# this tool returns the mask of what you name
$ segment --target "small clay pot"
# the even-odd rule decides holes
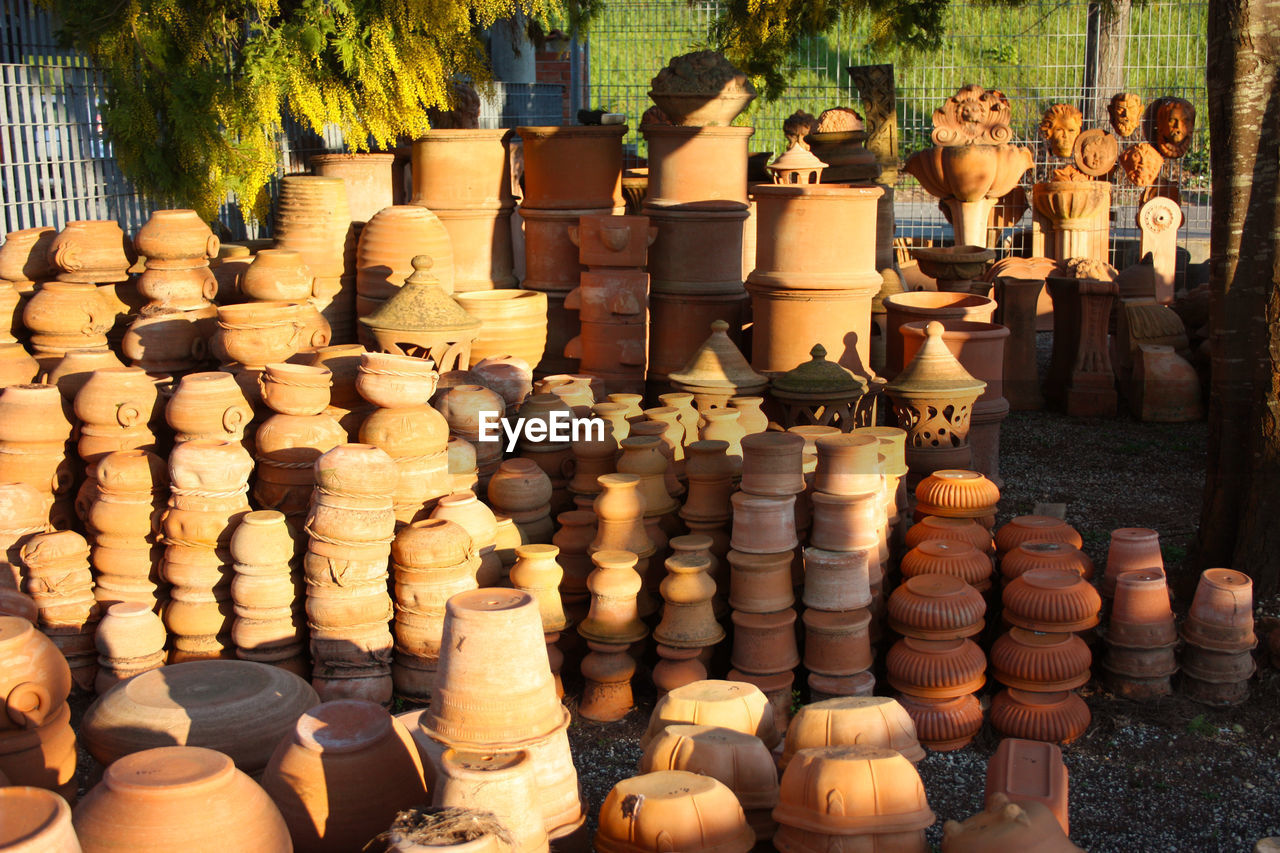
[[[958,577],[938,574],[925,574],[911,577],[895,590],[888,600],[888,624],[895,631],[905,636],[928,640],[951,640],[977,635],[983,628],[986,605],[980,593]]]
[[[0,814],[5,815],[0,822],[0,848],[13,853],[81,853],[82,849],[73,830],[71,810],[66,800],[54,792],[35,787],[6,785],[0,788]]]
[[[1177,631],[1171,607],[1166,579],[1163,573],[1153,570],[1122,572],[1116,579],[1115,594],[1106,630],[1106,639],[1109,645],[1144,649],[1171,645],[1177,641]]]
[[[828,611],[847,611],[869,607],[872,600],[869,582],[867,551],[830,551],[808,546],[804,551],[804,570],[803,603],[808,607]]]
[[[269,363],[284,362],[297,353],[304,344],[297,303],[278,301],[219,306],[218,311],[218,332],[213,345],[230,361],[246,366],[259,367]]]
[[[801,437],[786,433],[762,431],[742,438],[743,459],[741,489],[749,494],[777,496],[794,495],[805,491],[802,456],[804,441]]]
[[[538,803],[537,787],[539,783],[531,757],[526,751],[484,753],[446,749],[440,758],[439,784],[433,794],[433,803],[438,806],[458,808],[482,809],[491,813],[502,823],[513,839],[512,850],[518,853],[531,853],[547,849],[547,837]]]
[[[139,254],[151,261],[207,260],[218,256],[220,242],[196,211],[187,209],[155,210],[134,236],[134,246]]]
[[[1081,549],[1083,541],[1078,532],[1063,520],[1050,516],[1034,515],[1016,516],[996,531],[995,540],[998,555],[1002,557],[1007,553],[1025,542],[1038,541],[1062,542]]]
[[[906,532],[904,542],[907,548],[915,548],[925,541],[931,539],[968,542],[981,552],[990,555],[995,555],[995,546],[990,531],[976,519],[968,518],[947,518],[935,516],[928,516],[914,523]]]
[[[1036,692],[1054,692],[1074,689],[1089,681],[1092,656],[1087,646],[1077,635],[1069,633],[1055,634],[1034,632],[1015,627],[998,639],[992,647],[990,657],[992,676],[1006,686]]]
[[[1188,643],[1206,649],[1229,652],[1253,648],[1258,641],[1254,633],[1252,581],[1246,574],[1228,569],[1214,568],[1203,571],[1181,633]]]
[[[836,612],[809,609],[804,612],[803,620],[805,629],[804,666],[811,673],[831,677],[847,677],[870,669],[873,661],[869,630],[872,616],[868,609]]]
[[[970,640],[921,640],[909,637],[900,640],[891,647],[886,660],[887,680],[895,689],[914,696],[943,699],[977,692],[985,682],[986,659],[979,647]]]
[[[253,419],[253,412],[233,375],[226,371],[192,373],[182,377],[166,405],[165,420],[175,432],[177,440],[182,441],[194,438],[223,438],[237,441],[243,438],[245,429]]]
[[[817,458],[817,467],[812,487],[817,491],[837,495],[857,495],[880,489],[881,474],[878,459],[880,443],[874,436],[864,435],[843,434],[819,436],[814,442]]]
[[[1085,702],[1073,692],[1036,693],[1010,688],[996,694],[991,703],[990,720],[995,729],[1005,736],[1056,743],[1068,744],[1081,736],[1091,723],[1091,714]]]
[[[729,398],[729,406],[739,412],[739,422],[747,436],[763,433],[768,429],[769,423],[768,417],[761,410],[764,401],[764,397],[752,396],[735,396]]]
[[[939,470],[922,479],[916,488],[917,514],[960,518],[985,518],[994,514],[1000,498],[999,489],[986,477],[976,471],[960,470]]]
[[[253,301],[280,301],[301,303],[314,296],[314,275],[297,250],[276,248],[259,250],[239,279],[238,289],[242,296]]]
[[[733,519],[731,546],[736,551],[755,554],[773,554],[793,550],[798,544],[795,523],[795,499],[794,495],[778,496],[763,496],[738,492],[732,495]]]
[[[308,366],[284,363],[274,363],[265,366],[261,384],[262,399],[272,410],[281,414],[296,416],[314,416],[323,413],[330,404],[330,388],[332,384],[332,372],[325,366]]]
[[[772,613],[791,607],[794,603],[792,576],[792,566],[795,559],[795,552],[788,550],[771,553],[757,554],[731,550],[725,555],[730,567],[729,605],[736,611],[746,613]]]
[[[731,616],[735,628],[731,663],[735,669],[756,674],[770,674],[793,670],[800,662],[794,627],[797,616],[793,608],[770,613],[747,613],[735,610]]]

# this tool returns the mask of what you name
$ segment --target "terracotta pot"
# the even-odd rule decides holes
[[[122,429],[147,428],[156,417],[157,388],[141,368],[117,366],[97,369],[86,377],[75,396],[74,408],[77,417],[88,424],[102,425]]]
[[[472,344],[469,366],[474,367],[487,358],[510,356],[520,359],[530,365],[536,365],[543,359],[547,338],[547,296],[543,292],[531,290],[494,290],[457,294],[455,298],[469,314],[482,322],[479,334]]]
[[[265,366],[261,384],[262,399],[272,410],[281,414],[304,417],[323,414],[330,402],[331,371],[327,367],[277,363]]]
[[[992,571],[990,559],[967,541],[960,539],[925,539],[901,557],[900,567],[903,577],[910,578],[926,575],[946,575],[957,578],[980,592],[990,588]]]
[[[621,207],[624,203],[621,193],[621,141],[626,132],[626,126],[611,125],[591,127],[517,127],[516,132],[523,141],[525,173],[525,195],[521,206],[537,209],[576,209]]]
[[[639,128],[649,146],[649,171],[645,203],[656,207],[698,202],[713,202],[722,207],[745,207],[747,203],[747,147],[754,129],[743,127],[717,127],[707,126],[689,127],[648,123]]]
[[[304,326],[301,320],[297,303],[278,301],[264,301],[218,307],[218,333],[214,342],[215,350],[220,349],[231,362],[253,367],[259,367],[269,363],[284,362],[297,353],[308,341],[303,336]]]
[[[165,408],[165,420],[176,433],[175,437],[179,442],[198,438],[223,438],[237,441],[243,438],[245,429],[253,418],[253,412],[231,373],[219,372],[190,373],[182,378]]]
[[[502,824],[512,838],[511,850],[523,853],[547,849],[547,836],[538,806],[537,785],[533,764],[528,753],[523,751],[489,754],[448,749],[442,755],[440,761],[440,784],[432,797],[436,806],[478,809],[492,813]]]
[[[986,659],[979,647],[970,640],[922,640],[908,637],[895,643],[889,652],[886,662],[888,673],[887,680],[894,688],[910,695],[928,698],[951,698],[978,691],[985,682]]]
[[[904,543],[908,548],[914,548],[931,539],[967,542],[982,552],[991,555],[995,553],[995,548],[990,531],[975,518],[946,518],[934,516],[926,516],[911,526],[905,534]]]
[[[238,289],[242,296],[253,301],[282,301],[299,303],[304,302],[314,296],[314,275],[298,251],[287,249],[265,249],[257,253],[238,281]]]
[[[872,616],[868,609],[836,612],[816,610],[805,610],[803,619],[805,628],[804,665],[810,673],[831,677],[847,677],[870,669],[873,661],[869,630]]]
[[[978,399],[979,404],[1003,399],[1003,382],[1005,345],[1010,333],[1009,328],[998,323],[950,319],[940,319],[944,329],[941,339],[966,371],[975,378],[988,383]],[[902,336],[904,366],[911,361],[924,341],[926,320],[916,320],[899,325],[899,332]]]
[[[528,544],[514,547],[516,560],[510,571],[510,581],[512,586],[533,596],[537,602],[544,633],[556,633],[568,627],[559,592],[559,585],[563,572],[557,561],[559,550],[556,546],[547,544]]]
[[[68,402],[73,402],[80,389],[84,386],[95,371],[108,368],[123,368],[119,358],[109,349],[104,347],[70,351],[62,356],[44,377],[43,383],[56,386]]]
[[[122,758],[105,770],[102,783],[93,788],[76,809],[72,821],[86,851],[128,850],[151,851],[172,850],[175,844],[183,849],[213,851],[229,844],[243,850],[283,853],[292,849],[288,828],[278,809],[259,785],[234,766],[230,758],[212,750],[192,747],[171,746],[147,750]]]
[[[1203,571],[1183,627],[1182,636],[1189,644],[1205,649],[1226,652],[1234,652],[1253,648],[1257,642],[1253,624],[1253,605],[1252,582],[1247,575],[1233,570],[1216,568]]]
[[[774,844],[781,849],[794,849],[787,845],[804,838],[803,833],[846,838],[851,836],[920,833],[934,822],[935,816],[928,806],[923,785],[913,765],[896,750],[867,745],[814,747],[798,750],[782,774],[779,806],[773,812],[780,826]]]
[[[873,436],[843,435],[836,436],[823,436],[814,441],[818,461],[813,487],[816,491],[837,495],[859,495],[879,488],[881,477],[877,460],[879,443]]]
[[[5,817],[0,823],[0,847],[13,853],[81,853],[82,849],[73,830],[71,810],[66,801],[54,792],[27,786],[0,787],[0,811]]]
[[[598,481],[603,490],[593,503],[594,511],[599,520],[597,535],[591,546],[591,550],[629,550],[641,557],[652,553],[653,546],[644,530],[643,521],[646,505],[639,491],[640,478],[632,474],[619,473],[601,476]]]
[[[731,497],[733,509],[733,535],[731,546],[734,550],[750,554],[773,554],[792,551],[798,544],[795,528],[795,499],[794,495],[778,496],[761,496],[738,492]]]
[[[863,551],[828,551],[808,546],[804,551],[804,582],[803,603],[808,607],[829,611],[846,611],[868,607],[872,600],[869,581],[867,552]]]
[[[799,750],[819,747],[864,745],[896,750],[914,764],[926,756],[917,739],[914,722],[897,701],[888,697],[843,697],[804,705],[794,716],[788,728],[783,753],[778,763],[784,771]]]
[[[1076,574],[1053,569],[1032,569],[1007,584],[1002,595],[1005,619],[1013,625],[1034,631],[1062,633],[1086,630],[1098,624],[1101,600],[1096,590],[1086,581]]]
[[[46,280],[53,277],[57,271],[49,252],[58,230],[51,227],[35,227],[12,231],[6,234],[5,243],[0,248],[0,278],[13,282]]]
[[[176,209],[172,210],[156,210],[134,236],[134,246],[139,254],[151,261],[206,260],[217,256],[220,244],[219,240],[194,210]]]
[[[472,493],[455,493],[440,499],[430,518],[450,520],[458,524],[471,536],[475,548],[482,549],[494,545],[496,538],[496,519],[492,511]]]
[[[952,517],[985,518],[995,514],[1000,495],[998,487],[990,480],[977,471],[959,470],[937,470],[920,481],[916,488],[916,515],[931,515]]]
[[[382,209],[369,219],[361,231],[356,252],[357,294],[379,304],[393,296],[412,272],[411,257],[422,254],[431,256],[434,262],[431,270],[448,294],[454,291],[454,251],[449,233],[436,215],[426,207],[418,205],[395,205]],[[406,251],[405,246],[413,246],[413,252]],[[364,311],[360,317],[372,312]]]
[[[600,827],[594,839],[594,848],[602,853],[637,853],[667,848],[712,851],[716,853],[745,853],[753,848],[757,838],[732,790],[713,776],[682,770],[663,770],[625,779],[615,785],[601,806]],[[636,809],[629,805],[639,801],[646,803],[646,809]]]
[[[724,638],[724,631],[716,621],[712,600],[717,586],[710,573],[713,557],[704,549],[710,546],[710,537],[683,537],[687,539],[706,540],[701,550],[676,553],[664,563],[669,575],[661,582],[660,589],[665,604],[661,623],[654,629],[654,637],[657,642],[672,648],[701,648],[714,645]]]
[[[556,515],[557,527],[552,543],[559,548],[558,560],[564,572],[561,584],[561,592],[566,596],[582,597],[586,592],[586,579],[594,567],[587,552],[595,535],[596,516],[594,512],[574,510]]]
[[[902,694],[897,698],[913,720],[921,744],[933,751],[944,752],[958,750],[969,744],[983,727],[983,709],[977,697],[969,694],[949,699],[932,699]]]
[[[686,476],[688,480],[688,491],[684,505],[680,511],[681,517],[687,521],[728,521],[732,514],[731,495],[733,491],[733,479],[734,461],[727,455],[728,443],[723,441],[694,441],[686,447]]]
[[[1038,633],[1015,627],[998,639],[991,649],[992,676],[1006,686],[1041,693],[1075,689],[1089,681],[1092,656],[1083,640],[1073,634]]]
[[[435,406],[445,417],[452,433],[472,440],[479,436],[483,417],[501,416],[505,409],[505,401],[495,392],[481,386],[464,384],[451,387],[442,396],[437,398]],[[476,449],[478,453],[485,449],[481,446]]]
[[[88,750],[104,765],[129,754],[180,741],[180,745],[205,747],[227,753],[244,772],[257,774],[265,767],[273,749],[303,711],[319,702],[315,691],[299,677],[275,667],[247,661],[209,660],[169,665],[132,678],[103,695],[85,714],[81,736]]]
[[[0,717],[0,733],[13,728],[30,729],[46,724],[63,707],[71,688],[71,675],[66,661],[51,640],[35,629],[30,622],[14,616],[0,616],[0,647],[4,652],[4,664],[0,671],[0,690],[5,697],[5,716]]]
[[[773,613],[789,607],[794,603],[792,580],[792,566],[796,556],[790,550],[771,553],[757,554],[732,550],[727,553],[727,560],[731,567],[730,580],[729,604],[736,611],[747,613]]]
[[[500,823],[487,812],[480,810],[452,809],[433,809],[427,810],[411,809],[401,814],[393,825],[379,837],[385,842],[386,853],[429,853],[441,850],[452,850],[456,853],[505,853],[510,847],[499,835],[506,832]],[[486,823],[492,823],[492,829],[477,829]],[[425,836],[430,842],[421,839]]]
[[[532,368],[529,361],[509,354],[485,357],[471,367],[471,372],[480,377],[480,384],[497,392],[502,396],[510,410],[517,408],[532,391]]]
[[[339,446],[322,455],[316,462],[314,468],[316,487],[322,490],[336,494],[350,494],[384,498],[394,490],[398,475],[394,461],[381,449],[365,444],[348,444]]]
[[[1093,563],[1079,548],[1061,542],[1031,541],[1019,545],[1004,555],[1001,561],[1001,573],[1007,582],[1032,569],[1044,569],[1075,573],[1088,580],[1093,577]]]
[[[148,260],[147,267],[137,279],[136,286],[138,292],[150,302],[145,307],[148,312],[165,309],[183,311],[196,310],[209,306],[218,294],[218,281],[212,270],[206,265],[191,267],[180,261],[170,262],[180,266],[168,267],[165,262]],[[119,300],[119,285],[113,291],[118,300],[113,307],[118,316],[132,313],[127,302]],[[105,286],[101,289],[104,297],[112,296],[113,292],[106,291]]]
[[[41,725],[5,732],[0,739],[0,772],[11,785],[29,786],[51,790],[70,802],[74,801],[76,793],[77,745],[76,736],[71,727],[70,707],[64,703],[57,706]]]
[[[211,360],[209,343],[216,332],[216,309],[212,306],[194,311],[166,311],[150,316],[139,317],[130,324],[120,344],[123,355],[135,365],[141,367],[154,377],[158,378],[205,368]]]
[[[909,578],[889,596],[888,607],[889,626],[901,635],[927,640],[949,640],[973,636],[981,632],[985,624],[983,618],[986,608],[985,602],[979,592],[959,577],[941,574],[923,574]]]
[[[741,443],[743,450],[742,489],[748,494],[778,496],[799,494],[805,490],[801,459],[804,441],[801,437],[787,433],[762,432],[745,436]]]
[[[796,612],[789,608],[772,613],[748,613],[735,610],[731,615],[735,628],[731,663],[735,669],[756,674],[769,674],[792,670],[800,663],[795,634]]]
[[[1247,682],[1257,670],[1251,651],[1247,649],[1238,651],[1224,651],[1202,648],[1188,644],[1184,649],[1181,658],[1181,668],[1185,678],[1190,678],[1200,682],[1220,684]]]
[[[646,748],[661,731],[671,724],[693,724],[725,728],[758,737],[772,750],[781,738],[774,724],[773,709],[764,694],[753,685],[741,682],[714,680],[706,680],[688,684],[670,691],[658,700],[651,715],[647,730],[641,739],[641,747]]]
[[[25,384],[11,386],[0,391],[0,441],[17,445],[30,445],[33,452],[38,444],[54,445],[66,442],[71,436],[71,425],[65,413],[70,407],[65,405],[62,397],[54,386],[46,385]]]
[[[1157,570],[1163,573],[1164,567],[1158,532],[1144,528],[1121,528],[1112,531],[1105,572],[1100,585],[1100,589],[1103,595],[1108,597],[1113,596],[1117,577],[1124,572],[1138,570]]]
[[[1109,645],[1133,648],[1152,648],[1171,645],[1178,640],[1166,579],[1162,572],[1146,570],[1121,573],[1116,580],[1115,595],[1106,629],[1106,639]]]
[[[875,187],[825,184],[797,186],[758,185],[752,193],[757,204],[758,234],[755,269],[748,280],[751,284],[778,289],[857,290],[867,298],[863,328],[869,323],[870,297],[881,286],[873,265],[874,252],[876,204],[883,191]],[[851,323],[853,330],[860,328],[856,316]],[[855,256],[861,260],[850,266],[849,259]],[[867,353],[863,353],[863,365],[868,364]]]
[[[0,388],[18,384],[27,384],[32,382],[39,371],[39,365],[20,343],[0,343]]]
[[[616,550],[600,550],[592,553],[592,560],[596,567],[586,580],[586,585],[591,594],[591,610],[577,627],[578,634],[590,641],[602,644],[628,645],[644,638],[649,630],[639,619],[636,598],[641,589],[642,581],[636,569],[637,560],[633,553]]]
[[[922,291],[893,294],[885,298],[884,305],[887,312],[886,344],[886,376],[895,377],[909,361],[905,354],[905,341],[900,327],[911,321],[950,320],[960,320],[991,323],[996,303],[990,298],[971,294]]]
[[[1064,521],[1050,516],[1027,515],[1015,517],[996,531],[995,540],[998,555],[1002,557],[1007,553],[1025,542],[1059,542],[1068,544],[1078,549],[1082,547],[1083,541],[1078,532]]]
[[[835,551],[851,551],[877,547],[880,523],[878,517],[879,504],[876,493],[848,496],[814,492],[809,496],[813,510],[813,520],[810,541],[814,547]]]
[[[59,281],[94,284],[124,281],[135,258],[128,241],[118,223],[112,220],[79,220],[68,222],[49,247],[49,257],[57,267]]]
[[[380,210],[394,203],[393,172],[392,165],[396,155],[380,153],[314,154],[309,161],[313,171],[317,176],[341,178],[344,182],[352,220],[356,223],[366,222]]]
[[[23,323],[30,333],[31,346],[38,352],[53,355],[63,355],[67,350],[103,347],[107,346],[106,333],[115,321],[114,313],[92,283],[56,281],[44,283],[26,305],[23,314]]]
[[[727,454],[733,463],[733,472],[736,477],[741,473],[743,452],[741,442],[746,436],[746,432],[740,421],[741,411],[729,408],[707,410],[701,413],[705,424],[700,429],[699,439],[707,441],[720,440],[728,443]]]
[[[1002,739],[988,765],[984,799],[990,800],[993,795],[1000,794],[1017,803],[1038,803],[1046,807],[1055,817],[1063,832],[1069,832],[1068,813],[1068,773],[1059,747],[1049,743],[1013,738]]]
[[[1006,736],[1034,740],[1066,744],[1080,737],[1091,723],[1091,713],[1083,700],[1073,692],[1036,693],[1010,688],[996,694],[991,703],[990,720],[994,728]]]
[[[102,657],[124,661],[155,656],[163,651],[167,639],[163,623],[153,610],[144,604],[136,602],[126,602],[112,605],[99,623],[95,635],[95,646]]]
[[[386,827],[400,810],[422,803],[426,795],[419,755],[408,732],[380,706],[356,700],[340,700],[319,705],[302,714],[290,735],[281,741],[263,774],[263,786],[282,812],[295,845],[312,850],[348,851],[360,846]]]

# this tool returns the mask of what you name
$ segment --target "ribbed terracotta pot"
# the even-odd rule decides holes
[[[995,514],[1000,496],[999,488],[980,472],[967,470],[946,469],[935,471],[916,485],[916,516],[929,515],[964,518],[985,519]]]
[[[948,575],[959,579],[981,592],[991,587],[992,564],[987,555],[975,548],[969,539],[939,539],[924,539],[902,556],[899,568],[904,578],[913,578],[924,575]],[[975,522],[971,529],[982,532],[980,538],[990,538],[982,527]]]
[[[992,676],[1006,686],[1040,693],[1071,690],[1089,682],[1092,655],[1082,639],[1071,633],[1039,633],[1015,627],[999,638],[991,648],[990,657]]]
[[[1050,516],[1027,515],[1015,517],[996,531],[995,540],[998,555],[1002,557],[1007,553],[1025,542],[1038,541],[1062,542],[1081,549],[1083,541],[1078,532],[1063,520]]]
[[[984,618],[986,605],[980,593],[962,579],[951,575],[925,574],[909,578],[893,592],[888,601],[888,624],[892,629],[905,636],[928,640],[950,640],[973,636],[979,633],[985,625]]]
[[[1086,630],[1098,624],[1101,600],[1096,590],[1086,581],[1076,574],[1054,569],[1031,569],[1007,584],[1002,595],[1005,619],[1013,625],[1035,631],[1063,633]]]
[[[1075,573],[1087,580],[1091,579],[1094,573],[1092,560],[1078,548],[1063,542],[1037,541],[1028,541],[1017,546],[1005,554],[1001,560],[1001,574],[1007,582],[1033,569],[1044,569]]]
[[[970,640],[922,640],[908,637],[893,644],[886,659],[887,682],[897,690],[919,697],[945,699],[977,692],[985,682],[986,659],[980,648]]]
[[[983,709],[977,697],[971,694],[945,699],[933,699],[902,694],[897,698],[913,720],[921,744],[931,750],[943,752],[958,750],[969,744],[983,727]]]
[[[967,542],[985,554],[995,555],[995,547],[991,533],[979,520],[971,518],[946,518],[935,516],[926,516],[915,523],[905,532],[904,543],[907,548],[915,548],[928,539],[937,539]]]
[[[547,341],[547,295],[539,291],[510,289],[457,294],[455,298],[470,315],[482,322],[478,337],[472,343],[469,366],[474,367],[486,358],[510,356],[520,359],[530,365],[537,365],[543,358]]]
[[[991,703],[990,718],[993,727],[1006,736],[1066,744],[1080,737],[1091,723],[1091,713],[1082,699],[1073,692],[1036,693],[1010,688],[996,694]]]

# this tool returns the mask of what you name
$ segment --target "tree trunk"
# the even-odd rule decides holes
[[[1126,90],[1127,44],[1132,0],[1113,0],[1111,4],[1090,3],[1088,13],[1088,27],[1086,43],[1086,60],[1083,111],[1087,121],[1085,125],[1107,129],[1109,119],[1107,109],[1110,98],[1115,94]]]
[[[1209,0],[1208,11],[1207,89],[1212,177],[1211,274],[1210,314],[1212,369],[1209,415],[1208,471],[1197,553],[1188,569],[1226,565],[1251,574],[1260,594],[1280,589],[1280,257],[1280,68],[1280,0]],[[1180,578],[1184,586],[1195,579],[1189,571]]]

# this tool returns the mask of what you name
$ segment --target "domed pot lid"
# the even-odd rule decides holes
[[[773,380],[771,391],[775,394],[814,396],[825,398],[855,397],[868,392],[868,381],[839,364],[826,360],[827,352],[821,344],[815,344],[810,351],[811,359],[780,375]]]
[[[885,389],[889,394],[897,396],[919,396],[930,394],[962,395],[967,393],[980,394],[986,389],[986,383],[971,376],[952,354],[941,338],[945,330],[943,324],[935,320],[928,323],[925,328],[926,339],[911,361]]]
[[[460,339],[475,338],[482,322],[469,314],[445,291],[437,278],[430,270],[434,262],[430,255],[417,255],[411,261],[414,271],[405,281],[403,286],[373,314],[360,318],[360,322],[374,329],[415,332],[472,332],[456,336]]]
[[[669,375],[669,380],[688,386],[713,388],[736,389],[740,392],[746,389],[763,389],[768,383],[768,378],[753,370],[741,352],[728,336],[729,323],[717,319],[711,325],[711,333],[681,370]]]

